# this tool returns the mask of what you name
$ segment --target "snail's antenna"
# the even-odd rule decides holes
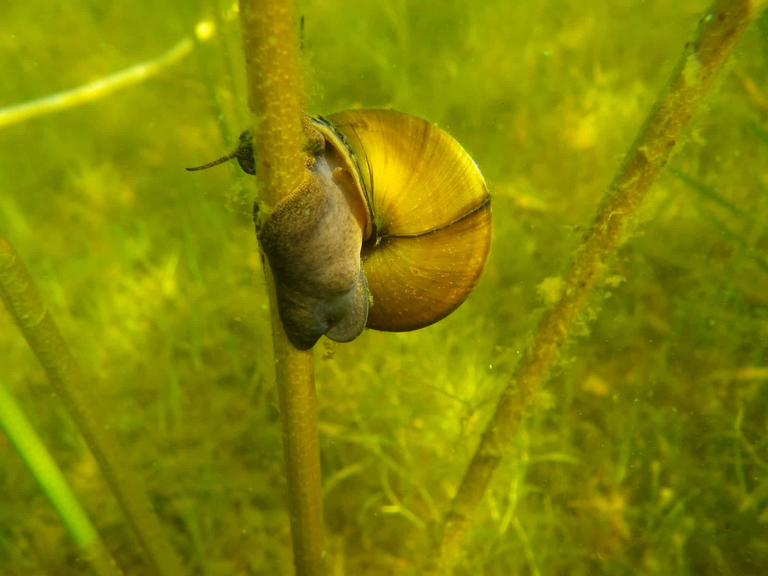
[[[228,161],[234,158],[238,155],[238,151],[203,165],[195,167],[189,167],[185,169],[188,171],[197,171],[207,169],[218,165]]]
[[[303,55],[304,51],[304,32],[305,16],[301,14],[300,21],[300,31],[299,35],[300,43],[300,51]]]

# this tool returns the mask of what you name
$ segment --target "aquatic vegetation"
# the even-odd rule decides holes
[[[15,449],[25,462],[52,506],[56,510],[78,548],[81,555],[91,566],[97,576],[120,576],[120,571],[93,525],[74,494],[60,470],[29,422],[26,416],[0,379],[0,428],[8,437]]]
[[[422,332],[392,336],[366,332],[355,344],[331,347],[316,369],[329,565],[332,573],[417,573],[431,530],[455,492],[471,452],[543,309],[536,286],[562,272],[614,171],[707,4],[691,2],[499,3],[415,7],[402,1],[364,8],[353,2],[299,5],[304,16],[309,110],[323,113],[359,105],[391,105],[436,121],[465,145],[483,170],[495,202],[495,244],[485,279],[455,317]],[[266,299],[244,185],[226,170],[191,180],[180,171],[192,161],[230,148],[245,109],[236,24],[223,18],[216,37],[158,80],[65,113],[6,128],[2,134],[18,145],[0,150],[0,170],[13,178],[0,197],[0,229],[13,240],[82,365],[114,411],[116,431],[140,466],[158,513],[190,570],[212,574],[285,572],[291,564],[278,438]],[[518,457],[501,464],[471,528],[457,573],[760,573],[768,560],[761,534],[765,515],[766,303],[760,259],[765,257],[768,147],[742,118],[765,130],[765,118],[743,79],[764,91],[765,65],[758,31],[746,36],[732,75],[724,80],[671,165],[696,185],[664,172],[637,218],[633,239],[611,264],[609,274],[626,280],[598,290],[587,303],[595,319],[584,324],[590,335],[572,340],[512,446]],[[4,106],[65,89],[167,50],[168,39],[184,37],[212,9],[192,4],[181,13],[166,6],[91,11],[73,4],[62,21],[64,34],[51,34],[19,3],[8,12],[11,29],[30,30],[24,43],[3,35]],[[120,516],[88,455],[23,342],[0,314],[4,376],[67,474],[121,563],[140,571],[140,562]],[[0,524],[0,560],[9,573],[79,573],[69,561],[66,538],[18,460],[0,439],[2,454]],[[34,62],[74,62],[54,75],[35,70]],[[82,192],[100,182],[116,183],[117,196]],[[752,218],[746,218],[701,192],[702,187]]]

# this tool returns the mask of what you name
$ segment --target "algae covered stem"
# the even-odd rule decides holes
[[[252,113],[255,170],[259,181],[259,202],[271,207],[300,184],[304,173],[305,159],[302,149],[303,133],[303,104],[299,86],[298,57],[293,1],[239,0],[248,87],[248,100]],[[287,478],[294,560],[297,576],[319,576],[325,573],[325,551],[316,402],[312,351],[298,351],[288,340],[278,314],[274,278],[267,262],[265,269],[270,302],[276,381],[278,388],[285,468]]]
[[[144,488],[141,478],[131,471],[128,459],[113,432],[109,419],[109,411],[104,409],[98,395],[93,393],[92,388],[86,381],[78,365],[61,336],[57,326],[38,293],[26,268],[10,243],[0,236],[0,297],[45,371],[54,390],[63,402],[102,471],[144,551],[151,570],[159,576],[174,576],[183,573],[180,560],[168,540]]]
[[[542,316],[531,343],[524,353],[498,402],[495,413],[488,424],[444,520],[432,554],[428,574],[450,574],[460,555],[461,542],[496,469],[505,455],[524,418],[537,390],[544,380],[590,292],[600,278],[607,263],[626,237],[631,220],[660,172],[681,140],[684,129],[709,91],[742,34],[768,3],[764,0],[718,0],[703,14],[693,40],[687,43],[682,56],[630,149],[601,204],[591,227],[573,258],[565,278],[562,298]]]

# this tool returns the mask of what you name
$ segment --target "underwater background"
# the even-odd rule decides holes
[[[252,220],[252,188],[234,163],[196,174],[183,171],[229,152],[249,120],[236,7],[224,1],[41,2],[0,5],[0,109],[71,89],[143,62],[162,60],[161,68],[140,81],[77,106],[0,127],[0,233],[15,246],[94,390],[110,408],[109,417],[190,576],[292,574],[291,541],[285,493],[267,297]],[[298,0],[295,14],[303,18],[302,65],[310,114],[324,114],[356,107],[389,107],[434,121],[463,144],[482,170],[493,198],[494,244],[485,275],[467,302],[446,320],[418,332],[395,334],[367,331],[350,345],[319,344],[315,355],[329,576],[418,574],[434,528],[453,495],[495,404],[569,260],[626,152],[709,3],[698,0],[359,2]],[[768,568],[768,15],[750,29],[639,212],[630,238],[609,265],[477,513],[456,574],[758,575]],[[140,551],[97,466],[9,314],[0,310],[0,375],[37,430],[126,575],[144,573]],[[7,438],[0,434],[0,575],[88,574],[60,520]]]

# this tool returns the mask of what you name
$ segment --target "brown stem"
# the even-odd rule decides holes
[[[292,0],[239,0],[249,94],[249,104],[253,113],[253,144],[260,200],[272,208],[302,182],[306,160],[302,150],[303,107],[299,85],[298,61]],[[300,352],[292,346],[285,335],[277,310],[274,282],[268,263],[264,257],[270,300],[276,376],[279,396],[285,465],[288,484],[291,524],[296,572],[297,576],[321,576],[324,572],[324,547],[321,479],[312,351]]]
[[[100,467],[145,552],[148,564],[158,576],[175,576],[183,574],[180,561],[168,541],[143,487],[140,477],[131,471],[129,461],[113,433],[108,410],[103,407],[99,397],[85,381],[80,369],[63,340],[54,321],[41,299],[26,268],[12,246],[0,236],[0,297],[44,369],[56,394],[60,397]]]
[[[495,471],[518,430],[536,392],[566,339],[574,321],[596,281],[600,278],[606,263],[625,238],[628,224],[659,173],[680,141],[684,128],[707,93],[741,35],[768,0],[717,0],[704,15],[693,40],[688,43],[678,64],[618,171],[579,250],[574,257],[565,278],[563,296],[540,320],[532,343],[524,353],[499,401],[494,415],[488,424],[442,526],[442,531],[433,549],[428,573],[450,574],[458,560],[462,540]]]
[[[252,112],[254,139],[253,144],[256,167],[260,187],[259,196],[269,207],[275,206],[280,199],[290,193],[301,182],[305,163],[302,151],[302,126],[303,112],[299,86],[298,61],[292,0],[240,0],[240,11],[248,88],[248,101]]]

